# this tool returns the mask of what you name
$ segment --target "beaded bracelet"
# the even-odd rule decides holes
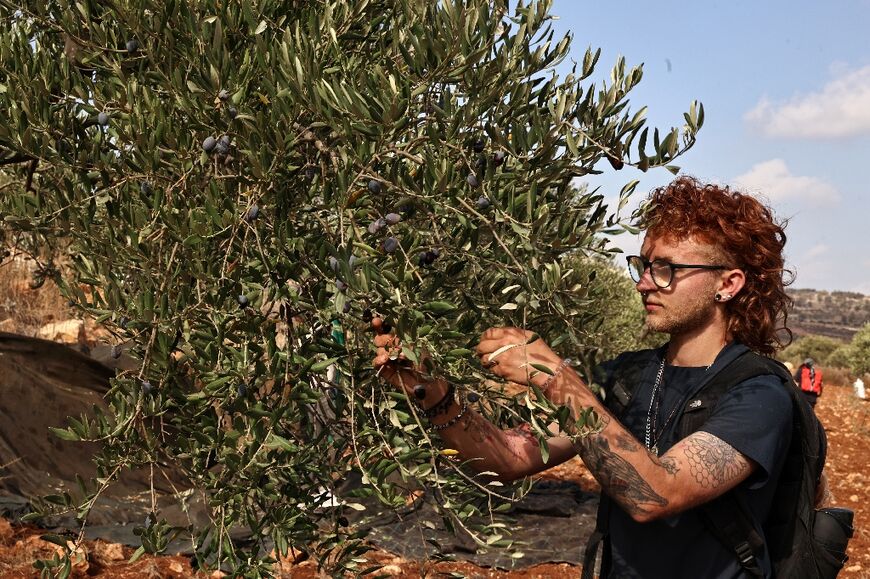
[[[552,375],[549,376],[541,386],[540,389],[543,393],[550,388],[555,379],[560,376],[565,367],[572,363],[570,358],[564,358],[561,362]]]
[[[448,383],[448,388],[441,400],[437,402],[432,406],[427,409],[420,407],[422,415],[429,420],[447,412],[454,401],[455,388],[453,384]]]
[[[462,403],[459,413],[448,421],[442,424],[438,425],[431,425],[432,430],[439,431],[446,429],[456,424],[460,421],[467,411],[469,406],[468,402],[464,397]]]

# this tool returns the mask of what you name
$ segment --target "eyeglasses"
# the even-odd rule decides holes
[[[716,265],[678,264],[669,262],[661,259],[657,259],[650,261],[641,256],[635,255],[631,255],[626,257],[630,274],[634,282],[639,282],[647,268],[649,268],[653,283],[659,288],[663,289],[669,287],[673,280],[674,270],[679,269],[696,269],[717,270],[728,269],[728,266]]]

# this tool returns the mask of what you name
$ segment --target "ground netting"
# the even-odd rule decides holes
[[[66,418],[88,412],[94,405],[102,407],[109,380],[120,362],[96,348],[91,355],[53,342],[0,332],[0,514],[15,520],[29,511],[30,497],[76,490],[75,474],[88,479],[96,474],[91,458],[97,449],[96,445],[64,441],[51,434],[48,428],[65,426]],[[546,562],[581,563],[582,548],[594,524],[597,497],[570,482],[540,481],[525,498],[514,505],[508,515],[512,522],[512,538],[520,542],[514,550],[523,552],[522,558],[512,557],[508,550],[478,549],[470,538],[447,532],[431,498],[425,493],[404,510],[386,511],[373,501],[364,501],[367,510],[358,513],[353,522],[359,528],[368,529],[374,545],[409,559],[422,560],[440,556],[471,561],[479,565],[503,568],[513,568]],[[125,473],[98,502],[89,518],[85,536],[136,546],[140,544],[132,529],[143,524],[151,509],[150,473],[144,470]],[[201,504],[191,497],[184,511],[175,493],[185,490],[182,480],[169,475],[154,480],[159,512],[173,526],[204,525],[207,519]],[[80,524],[72,515],[48,521],[52,528],[78,532]],[[190,541],[175,541],[171,552],[189,552]]]

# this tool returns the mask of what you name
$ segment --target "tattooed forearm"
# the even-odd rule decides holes
[[[538,439],[532,431],[531,426],[527,423],[523,423],[517,427],[505,432],[505,435],[511,439],[514,439],[523,444],[530,444],[536,447],[540,446]]]
[[[472,440],[477,443],[492,443],[498,435],[499,429],[493,424],[475,412],[470,412],[463,418],[462,423],[465,429],[469,434]]]
[[[707,488],[715,488],[725,484],[737,478],[748,465],[739,453],[732,447],[720,439],[706,432],[698,432],[686,439],[685,454],[692,475],[701,486]]]
[[[642,514],[648,512],[643,506],[651,504],[662,507],[667,506],[668,501],[658,494],[646,480],[641,477],[634,466],[611,449],[608,439],[602,435],[594,435],[577,439],[575,447],[595,478],[601,485],[603,490],[627,512],[632,515]]]
[[[635,439],[629,435],[625,434],[618,434],[615,438],[616,449],[623,450],[633,452],[639,451],[641,447],[639,443]]]
[[[506,460],[510,462],[521,461],[529,452],[529,447],[539,447],[539,441],[531,431],[531,427],[525,424],[513,429],[503,431],[477,413],[468,412],[461,422],[470,439],[477,445],[490,448],[497,463]]]
[[[674,458],[670,457],[657,457],[654,453],[650,453],[650,457],[653,462],[657,465],[665,469],[668,474],[675,475],[680,470],[678,463]]]
[[[615,445],[618,450],[633,452],[638,452],[643,448],[637,440],[628,434],[619,433],[615,437]],[[652,462],[662,468],[671,475],[675,475],[679,469],[678,465],[675,459],[668,457],[661,458],[650,451],[649,456]]]

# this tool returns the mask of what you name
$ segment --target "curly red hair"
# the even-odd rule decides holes
[[[761,354],[771,355],[792,341],[792,333],[787,326],[787,313],[793,302],[784,289],[794,280],[792,272],[785,269],[783,253],[786,237],[784,229],[786,222],[777,222],[771,209],[749,195],[716,184],[703,184],[693,177],[681,176],[668,185],[652,191],[640,217],[640,225],[650,235],[678,241],[691,237],[711,245],[728,265],[743,270],[746,280],[742,291],[727,303],[728,329],[734,338]]]

